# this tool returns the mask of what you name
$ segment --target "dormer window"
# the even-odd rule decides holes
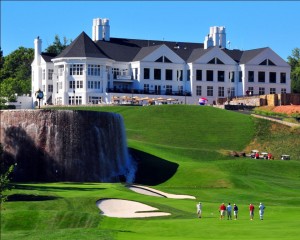
[[[162,56],[155,61],[155,62],[159,62],[172,63],[172,61],[165,56]]]
[[[266,59],[259,64],[260,65],[274,66],[276,66],[270,59]]]
[[[220,59],[215,57],[216,58],[211,59],[207,64],[224,64]]]

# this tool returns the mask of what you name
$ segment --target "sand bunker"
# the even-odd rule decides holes
[[[152,196],[163,197],[177,199],[197,199],[193,196],[187,195],[185,195],[170,194],[160,191],[159,191],[155,189],[148,187],[136,185],[129,185],[128,188],[138,193]]]
[[[148,205],[133,201],[117,199],[102,199],[104,200],[100,200],[96,203],[98,207],[102,212],[101,213],[106,216],[112,217],[123,218],[139,218],[150,217],[165,216],[172,215],[169,213],[163,212],[159,212],[157,208],[152,207]]]

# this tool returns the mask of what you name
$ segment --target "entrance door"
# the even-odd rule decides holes
[[[161,86],[159,85],[155,85],[155,94],[161,94]]]

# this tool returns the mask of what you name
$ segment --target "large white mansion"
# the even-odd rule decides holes
[[[43,42],[38,38],[34,40],[35,56],[32,66],[32,97],[40,89],[45,93],[41,104],[51,103],[55,105],[94,104],[101,102],[109,104],[112,100],[112,96],[124,96],[157,97],[161,96],[177,98],[191,104],[197,104],[200,97],[206,97],[210,104],[218,98],[240,96],[245,95],[246,92],[253,95],[259,95],[279,93],[290,93],[290,66],[269,47],[243,51],[242,50],[226,48],[226,35],[224,27],[211,27],[210,32],[205,38],[204,43],[176,42],[152,40],[146,40],[115,38],[111,38],[109,20],[97,18],[93,20],[92,33],[92,39],[83,31],[62,53],[57,56],[41,52]]]

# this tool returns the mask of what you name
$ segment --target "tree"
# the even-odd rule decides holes
[[[292,50],[292,55],[288,57],[288,63],[290,64],[291,68],[291,84],[292,92],[295,93],[300,93],[300,48],[296,48]]]
[[[63,39],[63,44],[61,41],[59,36],[57,35],[55,35],[55,37],[54,42],[50,45],[44,50],[48,53],[50,53],[58,55],[68,46],[68,41],[70,40],[67,40],[65,36]]]
[[[12,186],[10,183],[11,177],[11,173],[12,173],[14,169],[14,165],[8,165],[4,158],[4,153],[3,148],[1,142],[0,145],[0,167],[1,165],[0,172],[0,208],[1,210],[2,203],[6,201],[8,196],[4,195],[4,191],[11,190]]]

